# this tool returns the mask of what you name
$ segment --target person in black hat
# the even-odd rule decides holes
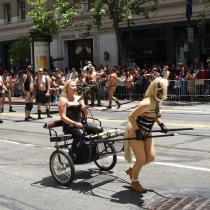
[[[1,112],[4,112],[4,107],[5,99],[6,95],[8,97],[9,111],[10,112],[16,112],[16,111],[12,109],[12,103],[11,99],[12,91],[12,84],[10,80],[10,77],[8,76],[8,72],[6,69],[3,74],[3,77],[2,77],[4,84],[8,91],[9,92],[3,91],[2,95],[3,97],[3,99],[1,105]]]

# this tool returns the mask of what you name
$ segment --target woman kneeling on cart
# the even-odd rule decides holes
[[[59,101],[58,107],[60,116],[62,121],[63,121],[63,132],[66,134],[72,134],[73,140],[71,150],[71,156],[76,157],[79,152],[80,148],[80,142],[81,138],[87,134],[96,134],[102,132],[103,132],[103,128],[95,124],[86,122],[88,112],[87,107],[81,97],[77,93],[77,89],[76,84],[74,80],[69,80],[65,82]]]
[[[132,160],[130,148],[131,147],[134,153],[136,160],[134,164],[131,167],[127,168],[125,172],[130,176],[131,181],[131,189],[143,193],[147,190],[141,186],[138,180],[138,178],[141,168],[145,165],[155,160],[155,152],[153,139],[151,137],[151,131],[153,126],[155,122],[160,126],[162,132],[167,133],[167,130],[165,126],[160,120],[161,114],[159,109],[162,101],[166,99],[167,95],[167,91],[168,81],[162,78],[156,78],[150,85],[147,90],[144,98],[140,103],[138,107],[134,110],[133,110],[129,116],[129,122],[126,128],[125,134],[125,138],[134,138],[134,140],[124,140],[124,151],[125,151],[124,155],[125,159],[130,163]]]

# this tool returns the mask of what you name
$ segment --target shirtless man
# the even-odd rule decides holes
[[[117,68],[113,67],[112,66],[111,70],[110,74],[111,73],[108,85],[108,90],[109,88],[108,92],[109,100],[109,106],[106,107],[109,109],[113,108],[112,107],[112,100],[114,100],[115,101],[117,105],[117,109],[119,109],[121,105],[118,100],[114,97],[113,96],[114,92],[115,92],[118,80],[118,77],[116,73],[116,69]]]
[[[2,96],[2,92],[3,90],[7,92],[5,93],[8,93],[8,91],[4,84],[2,77],[0,75],[0,105],[2,102],[2,98],[3,100]],[[3,123],[3,120],[0,119],[0,123]]]
[[[33,108],[34,91],[34,80],[32,74],[33,74],[33,70],[30,65],[29,67],[28,65],[27,69],[27,73],[23,75],[22,80],[22,84],[23,96],[25,96],[25,104],[26,102],[25,111],[25,121],[31,121],[35,119],[30,116],[32,108]]]
[[[94,106],[94,102],[95,96],[96,94],[97,103],[98,101],[98,106],[101,106],[100,97],[97,85],[96,84],[96,71],[94,71],[94,67],[92,65],[89,70],[89,68],[86,68],[87,72],[87,78],[89,82],[90,85],[94,84],[96,85],[92,87],[91,90],[91,106]]]
[[[38,119],[42,119],[41,116],[41,104],[45,104],[47,116],[49,118],[53,117],[50,115],[49,108],[49,98],[50,84],[50,80],[49,76],[45,75],[44,76],[44,72],[42,68],[39,68],[38,71],[38,77],[36,82],[37,86],[37,94],[36,99],[38,115]]]
[[[1,104],[2,108],[1,106],[1,112],[4,112],[4,107],[5,99],[6,95],[8,98],[9,108],[9,112],[17,112],[12,109],[11,101],[12,87],[10,80],[10,76],[9,78],[8,73],[6,69],[3,74],[3,79],[2,77],[5,87],[7,88],[8,92],[7,94],[6,91],[3,91],[3,99]]]
[[[56,68],[54,73],[52,77],[51,76],[52,88],[53,101],[52,105],[58,105],[58,104],[59,90],[60,92],[59,86],[63,86],[64,85],[64,81],[62,79],[60,72],[60,68]]]

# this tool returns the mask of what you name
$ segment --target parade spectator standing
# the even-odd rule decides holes
[[[54,73],[52,77],[51,76],[52,88],[52,104],[53,106],[56,105],[54,106],[58,105],[59,89],[60,84],[62,86],[64,85],[64,81],[62,79],[60,72],[60,68],[56,68]]]
[[[88,91],[89,87],[87,87],[86,76],[86,74],[85,74],[82,72],[78,74],[78,78],[75,79],[75,80],[77,87],[77,91],[79,95],[83,97],[85,105],[88,105]]]
[[[27,69],[27,73],[23,75],[22,80],[22,85],[23,95],[25,98],[25,121],[31,121],[35,119],[30,116],[32,108],[33,108],[34,90],[34,81],[32,73],[33,75],[33,70],[31,66],[28,66]]]
[[[181,82],[178,75],[177,77],[176,75],[175,79],[174,86],[175,97],[173,99],[175,102],[180,95],[181,87]]]
[[[38,77],[36,81],[37,87],[37,94],[36,99],[38,115],[38,119],[42,119],[41,116],[41,104],[45,104],[47,116],[49,118],[53,117],[50,114],[49,110],[49,106],[50,86],[50,81],[49,77],[43,74],[44,72],[42,68],[39,68],[38,71]]]
[[[10,112],[17,112],[13,110],[12,107],[12,103],[11,99],[12,93],[12,84],[10,78],[10,76],[8,76],[8,72],[6,69],[3,74],[3,78],[2,76],[3,82],[4,84],[8,91],[9,92],[3,91],[3,99],[1,105],[1,112],[4,112],[4,105],[6,96],[8,97],[9,111]]]
[[[190,96],[190,100],[191,102],[193,101],[193,97],[195,94],[195,84],[196,74],[195,74],[193,69],[191,67],[188,71],[188,73],[185,79],[187,80],[187,90]]]
[[[87,73],[87,66],[89,69],[92,65],[91,61],[88,61],[86,66],[83,67],[83,72],[86,73]]]
[[[78,78],[78,73],[75,68],[72,68],[72,72],[71,72],[69,80],[70,79],[74,79]]]
[[[187,87],[185,79],[187,75],[187,74],[186,70],[184,66],[182,66],[181,69],[180,75],[179,75],[181,82],[181,95],[186,96],[187,94]]]
[[[198,94],[203,95],[204,95],[204,89],[205,91],[207,86],[208,88],[208,79],[207,81],[208,77],[208,73],[205,69],[203,64],[202,63],[199,71],[197,75],[197,77],[199,80],[203,80],[201,81],[200,81],[199,85],[200,93]]]
[[[71,69],[69,69],[68,68],[67,73],[65,76],[65,81],[69,80],[70,78],[71,73]]]
[[[113,96],[115,91],[116,91],[116,87],[118,82],[118,77],[116,73],[116,68],[114,67],[112,67],[110,73],[110,77],[108,85],[108,89],[109,105],[106,107],[109,109],[113,108],[112,107],[112,103],[113,99],[115,101],[117,105],[117,109],[119,109],[121,105],[120,104],[118,100]]]
[[[155,80],[155,79],[160,77],[160,75],[157,70],[157,68],[153,68],[152,70],[151,77],[151,81]]]
[[[128,97],[131,101],[132,98],[132,94],[133,84],[133,77],[129,71],[128,72],[127,70],[126,75],[125,83],[128,96]]]

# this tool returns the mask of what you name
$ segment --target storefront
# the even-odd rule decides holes
[[[189,48],[187,25],[186,21],[178,22],[161,24],[157,25],[142,26],[138,26],[127,28],[121,28],[122,34],[122,40],[124,48],[124,52],[126,63],[128,66],[131,62],[135,62],[141,67],[143,63],[151,64],[152,62],[163,64],[166,62],[171,62],[176,65],[181,64],[186,64],[190,63],[194,65],[195,61],[204,61],[205,67],[210,60],[210,27],[206,26],[206,30],[205,33],[199,33],[197,29],[195,21],[191,21],[191,26],[194,31],[194,36],[193,41]]]

